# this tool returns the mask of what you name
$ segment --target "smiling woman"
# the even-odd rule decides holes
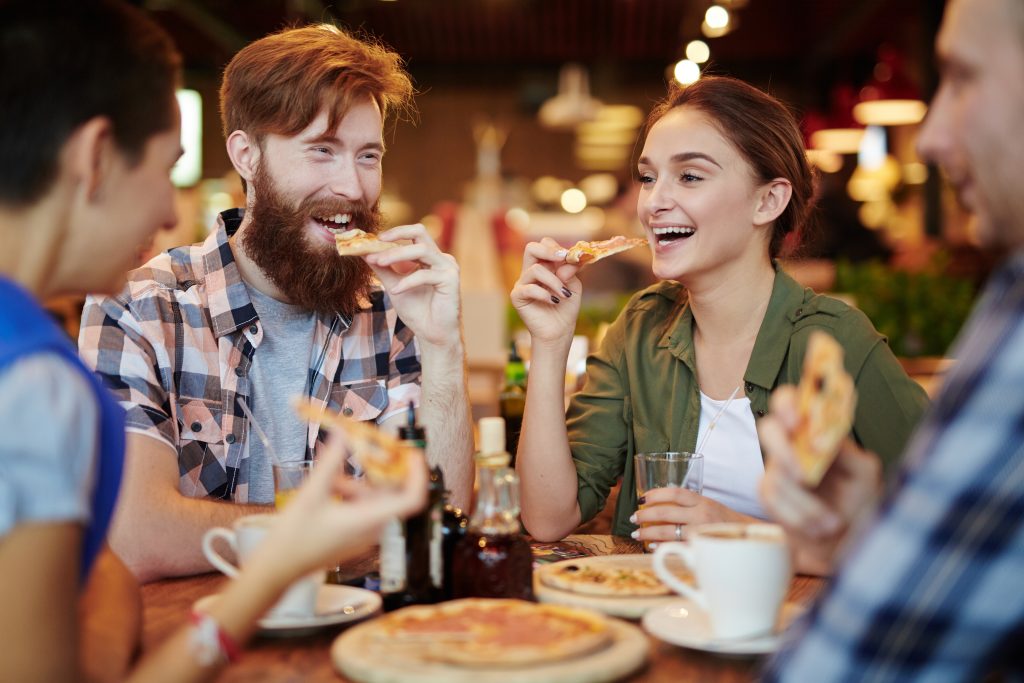
[[[523,521],[534,536],[542,540],[559,538],[600,511],[617,479],[623,478],[612,532],[648,541],[676,540],[687,524],[765,518],[756,490],[764,471],[755,418],[766,414],[770,392],[779,384],[798,382],[810,333],[824,329],[844,346],[846,366],[862,398],[851,435],[891,461],[899,453],[924,408],[925,394],[903,371],[883,339],[858,310],[800,287],[774,261],[791,235],[798,236],[810,211],[813,181],[795,119],[781,102],[739,80],[708,76],[687,88],[675,87],[650,115],[638,167],[640,190],[636,209],[652,249],[652,270],[661,282],[635,295],[608,331],[599,350],[589,359],[585,386],[570,404],[567,422],[561,418],[562,377],[582,291],[577,266],[566,262],[557,244],[548,239],[527,246],[522,273],[511,298],[532,336],[531,380],[517,462],[522,481]],[[693,451],[697,443],[704,444],[704,494],[679,488],[648,491],[639,502],[632,477],[635,452]],[[723,413],[709,439],[711,416]],[[800,566],[805,571],[827,571],[826,567]]]

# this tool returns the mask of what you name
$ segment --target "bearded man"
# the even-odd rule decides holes
[[[221,109],[228,154],[246,189],[246,208],[224,211],[203,243],[169,250],[129,274],[127,286],[118,296],[88,299],[79,340],[81,355],[118,395],[127,413],[128,442],[121,499],[110,537],[113,548],[142,581],[210,570],[201,550],[202,533],[245,514],[265,511],[274,494],[271,462],[314,459],[322,436],[319,424],[298,419],[290,405],[296,397],[394,432],[414,403],[429,434],[428,460],[442,467],[456,504],[468,504],[471,485],[472,432],[466,390],[457,265],[439,250],[422,225],[401,226],[378,234],[380,239],[401,245],[366,257],[338,256],[333,235],[352,228],[379,233],[384,121],[411,108],[412,86],[397,54],[329,25],[313,25],[272,34],[241,49],[226,69],[221,89]],[[267,437],[266,445],[246,414],[246,406]]]

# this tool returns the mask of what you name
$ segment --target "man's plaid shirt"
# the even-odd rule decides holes
[[[127,431],[143,433],[171,445],[178,453],[181,494],[245,502],[248,498],[248,422],[236,399],[252,403],[248,371],[263,337],[262,327],[239,272],[227,240],[241,222],[241,210],[224,211],[211,235],[200,244],[170,249],[129,274],[127,286],[117,297],[91,297],[86,301],[79,340],[81,356],[118,396],[127,412]],[[412,331],[401,322],[382,289],[376,285],[351,320],[341,316],[318,316],[309,371],[310,399],[317,405],[326,405],[356,419],[382,421],[419,399],[421,368]],[[306,445],[312,449],[321,438],[318,424],[310,423]]]
[[[822,682],[995,681],[1024,679],[1024,420],[1024,252],[994,274],[952,352],[958,360],[909,446],[900,475],[869,534],[860,540],[813,610],[786,633],[786,643],[764,672],[764,681]]]

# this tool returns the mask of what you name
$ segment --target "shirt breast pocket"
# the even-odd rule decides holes
[[[662,429],[651,427],[636,419],[635,414],[632,427],[634,442],[634,453],[641,453],[664,452],[671,450],[669,440]]]
[[[223,428],[223,411],[220,405],[199,399],[182,398],[178,404],[179,450],[179,471],[181,475],[180,487],[183,493],[191,497],[230,497],[232,488],[229,484],[227,461],[227,445]]]
[[[347,384],[338,384],[332,390],[329,405],[329,410],[336,411],[347,417],[361,421],[374,421],[385,411],[389,402],[385,379],[364,381]]]

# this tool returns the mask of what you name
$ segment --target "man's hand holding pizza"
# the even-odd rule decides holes
[[[455,258],[442,252],[422,224],[395,227],[378,235],[380,242],[400,242],[400,246],[365,255],[365,259],[383,285],[401,319],[416,335],[421,346],[425,344],[440,348],[448,348],[461,345],[459,271]]]
[[[797,556],[802,571],[818,574],[830,574],[838,553],[854,527],[872,515],[881,491],[881,464],[877,456],[860,448],[849,438],[842,439],[834,460],[817,485],[808,485],[794,447],[795,433],[800,423],[797,390],[795,386],[781,386],[772,394],[769,415],[758,421],[759,438],[766,457],[765,475],[760,486],[761,499],[768,513],[784,527]]]

